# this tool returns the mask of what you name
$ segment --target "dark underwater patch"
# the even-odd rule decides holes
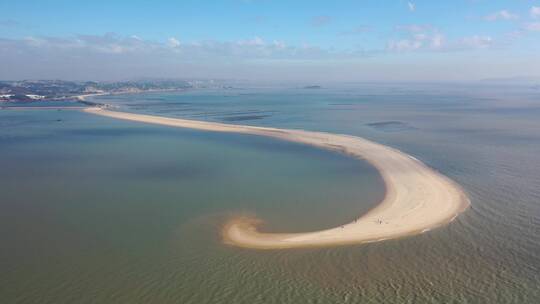
[[[221,118],[221,120],[230,122],[243,121],[258,120],[263,119],[267,117],[271,117],[273,115],[264,114],[266,115],[247,115],[233,116],[225,117]]]
[[[417,129],[404,122],[398,121],[383,121],[379,122],[367,123],[366,125],[378,130],[388,132],[396,132],[403,131],[412,130]]]

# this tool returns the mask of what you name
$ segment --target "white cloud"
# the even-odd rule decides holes
[[[435,49],[439,49],[443,47],[445,39],[443,35],[441,34],[436,34],[431,37],[431,48]]]
[[[406,39],[390,40],[387,46],[387,50],[401,52],[420,50],[438,50],[445,47],[446,40],[443,34],[436,28],[430,25],[424,25],[411,24],[407,25],[400,25],[395,28],[398,32],[405,32]]]
[[[539,18],[540,16],[540,7],[532,6],[530,10],[530,13],[531,17],[535,18]]]
[[[525,29],[529,31],[540,31],[540,22],[534,22],[526,24]]]
[[[395,41],[391,40],[388,44],[387,49],[391,51],[403,52],[410,51],[421,50],[419,49],[428,50],[437,50],[442,49],[445,45],[445,37],[441,34],[419,34],[415,35],[408,39],[403,39]]]
[[[407,2],[407,4],[409,11],[414,12],[416,9],[416,5],[412,2],[408,1],[410,2]]]
[[[179,40],[173,37],[169,37],[171,38],[168,38],[167,42],[170,47],[175,48],[179,47],[181,44]]]
[[[409,61],[408,56],[402,56],[398,52],[455,52],[478,48],[482,50],[496,44],[490,37],[474,36],[456,40],[447,38],[440,30],[428,26],[422,31],[418,25],[411,31],[397,31],[395,40],[388,43],[388,50],[336,50],[307,45],[288,45],[278,40],[266,40],[260,37],[244,40],[220,41],[216,40],[182,41],[178,47],[172,49],[167,39],[157,41],[114,34],[96,35],[79,35],[68,37],[29,37],[25,39],[0,38],[0,78],[47,78],[108,80],[141,77],[170,77],[266,79],[274,80],[293,79],[304,81],[308,79],[358,81],[358,79],[372,80],[434,79],[447,77],[448,73],[440,73],[440,66],[456,72],[456,79],[475,76],[488,68],[491,76],[497,64],[501,64],[499,72],[503,75],[509,60],[514,60],[524,72],[536,70],[539,64],[532,58],[503,57],[505,60],[491,60],[483,65],[476,59],[455,63],[463,57],[450,55],[441,56],[440,65],[420,60]],[[363,58],[389,52],[388,58],[402,62],[411,69],[404,68],[400,65],[381,65],[378,60],[365,60]]]
[[[403,40],[394,41],[390,41],[388,45],[388,50],[393,51],[401,52],[412,51],[420,49],[423,45],[423,42],[418,40],[410,39],[401,39]]]
[[[460,48],[465,48],[469,49],[471,48],[473,49],[486,48],[490,47],[493,43],[493,39],[489,36],[483,36],[475,35],[473,36],[465,37],[458,41],[457,47]]]
[[[38,48],[42,50],[60,51],[65,50],[79,50],[90,51],[100,53],[121,54],[142,51],[149,51],[159,47],[159,43],[151,43],[136,36],[126,37],[117,35],[113,33],[108,33],[104,35],[79,35],[67,38],[51,37],[27,37],[21,40],[12,40],[22,45],[21,48],[28,47]]]
[[[488,21],[507,20],[514,20],[519,19],[519,16],[506,10],[502,10],[483,17],[483,19]]]
[[[273,44],[277,49],[284,49],[286,48],[286,44],[283,41],[275,40],[274,39]]]
[[[20,58],[31,58],[38,54],[42,57],[91,58],[98,58],[110,56],[121,57],[126,60],[136,58],[159,58],[164,61],[186,62],[194,64],[198,62],[220,62],[224,60],[228,62],[256,60],[311,60],[338,59],[365,57],[365,53],[358,51],[334,51],[314,46],[290,46],[279,40],[267,41],[257,36],[253,38],[244,40],[226,41],[209,40],[181,43],[177,38],[171,37],[161,42],[146,40],[136,36],[125,37],[112,33],[102,35],[79,35],[67,38],[49,37],[29,37],[22,39],[0,39],[0,60],[13,56]]]
[[[461,51],[490,48],[495,41],[489,36],[481,36],[477,35],[451,40],[447,39],[445,35],[438,29],[430,25],[418,25],[413,24],[409,25],[401,25],[396,27],[396,31],[404,33],[403,38],[399,39],[390,40],[387,45],[387,50],[393,52],[429,51],[445,52],[452,51]]]
[[[239,45],[252,46],[263,46],[266,44],[264,40],[261,38],[257,36],[253,38],[248,40],[241,40],[237,41],[238,46]]]

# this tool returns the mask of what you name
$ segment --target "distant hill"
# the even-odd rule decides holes
[[[140,92],[158,90],[176,90],[197,87],[203,87],[211,81],[204,82],[199,80],[192,82],[184,80],[171,80],[144,80],[132,81],[110,82],[84,81],[42,80],[2,81],[0,81],[0,101],[21,101],[44,100],[58,100],[70,98],[80,95],[98,93],[109,93]]]

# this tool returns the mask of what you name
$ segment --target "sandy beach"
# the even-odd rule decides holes
[[[359,137],[321,132],[248,126],[189,120],[112,111],[99,108],[87,108],[85,112],[113,118],[154,124],[208,131],[239,133],[265,136],[309,145],[342,153],[367,161],[377,169],[385,183],[386,191],[385,198],[374,208],[364,215],[359,215],[357,220],[334,228],[304,233],[278,233],[264,232],[257,229],[263,221],[257,218],[247,217],[234,217],[224,225],[222,233],[225,243],[248,248],[269,249],[327,246],[373,242],[422,233],[450,222],[469,206],[469,199],[459,185],[443,175],[428,167],[417,159],[398,150]]]

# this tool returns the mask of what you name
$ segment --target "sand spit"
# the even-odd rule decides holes
[[[224,227],[222,233],[226,243],[247,248],[270,249],[327,246],[373,242],[422,233],[450,222],[469,206],[469,199],[459,186],[448,178],[430,168],[415,158],[395,149],[359,137],[311,131],[270,128],[227,124],[171,118],[111,111],[99,108],[88,108],[86,112],[114,118],[161,125],[209,131],[250,134],[264,136],[306,144],[321,148],[348,154],[353,157],[365,160],[378,169],[385,183],[386,195],[382,202],[374,208],[354,221],[331,229],[302,233],[272,233],[259,231],[257,227],[262,221],[256,218],[246,217],[233,218]]]

